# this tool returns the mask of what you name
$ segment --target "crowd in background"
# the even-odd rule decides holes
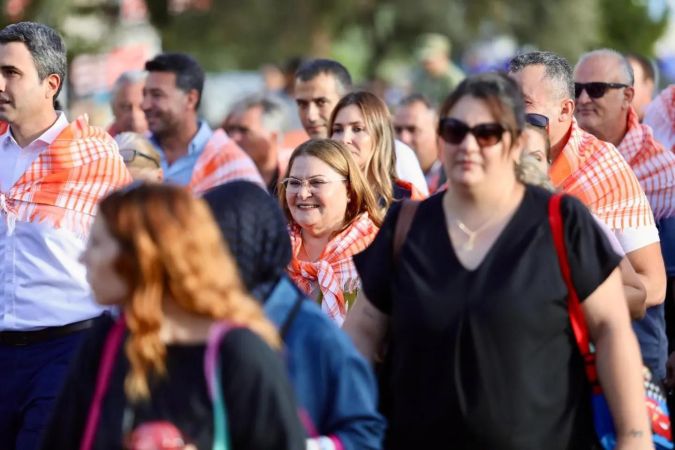
[[[574,65],[552,52],[534,51],[514,56],[505,71],[465,76],[449,59],[449,41],[440,35],[425,35],[417,52],[421,65],[411,80],[411,91],[388,106],[385,93],[355,88],[349,72],[340,62],[323,58],[292,61],[283,75],[266,67],[267,91],[240,97],[215,130],[200,115],[205,74],[195,57],[180,53],[161,53],[145,63],[145,71],[124,73],[114,86],[111,105],[115,120],[106,130],[89,125],[86,117],[69,118],[54,105],[66,77],[66,49],[60,36],[48,26],[23,21],[0,30],[0,368],[0,447],[22,449],[404,449],[444,447],[463,449],[633,449],[672,448],[666,399],[675,382],[675,292],[675,85],[657,92],[657,74],[649,59],[602,48],[586,53]],[[599,392],[605,401],[607,430],[597,415]]]

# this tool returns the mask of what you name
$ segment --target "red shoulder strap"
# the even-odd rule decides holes
[[[110,330],[106,338],[98,374],[93,398],[90,406],[86,424],[80,447],[80,450],[89,450],[93,448],[93,443],[100,416],[102,401],[108,387],[111,373],[116,359],[117,352],[123,339],[125,328],[125,323],[123,315],[113,326]]]
[[[572,329],[575,336],[575,340],[584,360],[588,380],[594,385],[598,383],[597,372],[595,362],[595,356],[590,349],[590,341],[589,334],[583,311],[575,288],[572,280],[568,257],[564,237],[564,231],[563,220],[560,207],[562,198],[562,194],[555,194],[550,197],[548,215],[560,267],[563,277],[568,289],[568,312],[570,319]]]

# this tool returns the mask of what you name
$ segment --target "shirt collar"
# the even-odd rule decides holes
[[[61,111],[57,111],[57,118],[55,122],[37,138],[33,141],[30,145],[37,141],[50,146],[58,136],[69,124],[63,112]],[[3,135],[0,135],[0,139],[4,142],[8,139],[14,140],[11,131],[11,127],[7,127],[7,129]]]
[[[188,149],[187,154],[190,155],[200,153],[204,148],[213,134],[213,131],[205,121],[200,120],[198,123],[198,131],[188,145]],[[158,139],[153,134],[149,138],[156,148],[162,151],[161,145]]]

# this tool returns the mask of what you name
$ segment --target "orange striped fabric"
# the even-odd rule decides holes
[[[640,124],[636,111],[631,107],[628,112],[627,131],[622,141],[617,148],[632,168],[648,199],[656,220],[660,220],[675,215],[675,154],[664,149],[664,147],[654,139],[651,128],[646,125]]]
[[[101,128],[89,126],[86,115],[75,120],[59,134],[52,144],[40,154],[16,183],[6,192],[0,193],[0,207],[7,215],[11,232],[14,221],[43,222],[57,228],[67,229],[81,237],[86,236],[94,217],[98,201],[109,192],[130,182],[131,178],[120,155],[115,141]],[[0,134],[4,134],[8,128],[8,123],[0,123]]]
[[[577,197],[601,220],[614,230],[620,230],[654,225],[654,218],[646,196],[630,166],[616,148],[611,144],[600,140],[591,134],[583,131],[573,118],[568,141],[563,150],[553,163],[550,170],[550,175],[552,182],[556,188]]]
[[[296,224],[289,226],[289,230],[292,247],[292,259],[287,269],[290,277],[307,295],[311,294],[313,288],[317,285],[322,295],[321,308],[334,321],[341,326],[346,316],[348,308],[361,286],[359,277],[352,259],[353,255],[362,251],[372,242],[379,229],[370,218],[367,213],[363,213],[347,228],[330,241],[317,261],[312,262],[300,260],[298,256],[303,244],[302,239],[301,228]]]
[[[644,122],[652,128],[655,139],[663,145],[667,149],[675,153],[675,84],[672,84],[662,91],[648,106],[645,113]]]
[[[195,165],[189,187],[195,195],[201,195],[211,188],[234,180],[245,180],[253,182],[265,188],[264,183],[253,161],[221,128],[214,131]]]

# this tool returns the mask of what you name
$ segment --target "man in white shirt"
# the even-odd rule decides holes
[[[0,30],[0,197],[0,369],[0,448],[26,450],[35,449],[74,351],[95,317],[101,314],[101,308],[94,303],[83,266],[78,262],[99,199],[110,191],[128,182],[129,175],[113,140],[104,130],[88,126],[86,117],[69,124],[63,113],[55,110],[54,101],[64,82],[67,66],[65,45],[58,33],[44,25],[22,21]]]
[[[339,100],[352,89],[352,82],[350,74],[344,66],[336,61],[325,59],[315,59],[307,62],[300,66],[296,74],[296,82],[294,92],[303,128],[312,139],[327,138],[331,135],[328,125],[331,114]],[[396,171],[399,178],[413,184],[416,189],[426,197],[429,193],[424,175],[413,150],[402,142],[395,140]]]

